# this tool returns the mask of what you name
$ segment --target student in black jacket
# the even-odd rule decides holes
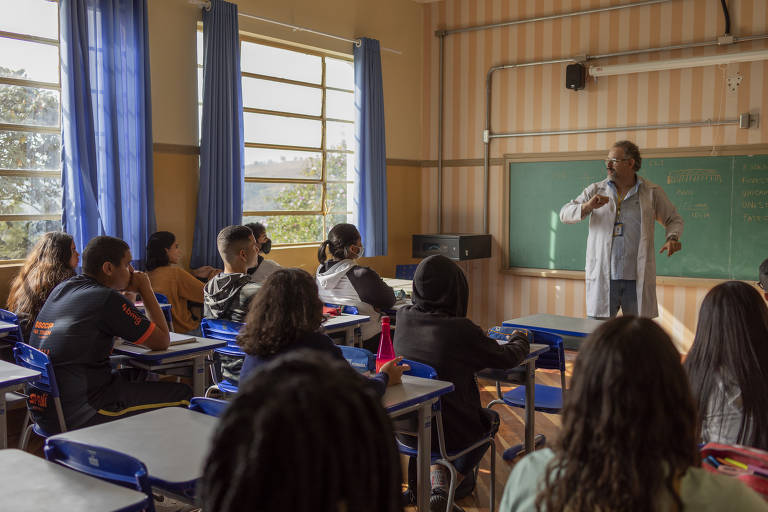
[[[397,328],[394,344],[395,351],[400,356],[432,366],[436,371],[439,379],[452,382],[456,390],[443,396],[441,401],[446,447],[450,451],[460,451],[498,428],[498,413],[482,408],[475,373],[484,368],[511,368],[519,365],[528,354],[529,342],[523,335],[518,334],[507,345],[501,345],[485,335],[484,331],[466,317],[469,293],[467,281],[461,269],[449,259],[440,255],[434,255],[422,260],[415,273],[413,284],[413,305],[401,308],[397,314]],[[435,465],[432,469],[432,501],[442,502],[449,482],[449,475],[445,468]],[[466,476],[472,477],[474,467],[478,464],[487,448],[482,447],[455,461],[460,481]],[[470,493],[475,482],[468,482],[457,490],[457,499]],[[437,449],[437,435],[433,428],[433,449]]]

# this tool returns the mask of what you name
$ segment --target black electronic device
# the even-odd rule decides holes
[[[435,254],[441,254],[453,260],[465,260],[485,258],[491,258],[491,234],[469,234],[446,233],[442,234],[417,234],[412,237],[412,257],[417,258],[423,258]]]
[[[586,81],[587,69],[583,64],[577,63],[575,64],[571,64],[566,67],[566,88],[570,89],[574,91],[584,89],[586,85]]]

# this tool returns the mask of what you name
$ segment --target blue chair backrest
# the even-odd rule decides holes
[[[2,338],[0,338],[0,342],[8,344],[12,344],[25,341],[20,327],[18,318],[15,313],[0,308],[0,321],[11,323],[17,326],[17,330],[9,332]]]
[[[561,336],[543,331],[535,330],[530,330],[533,334],[533,343],[546,344],[550,346],[550,350],[540,355],[536,362],[536,368],[558,370],[564,373],[565,369],[565,358],[563,341]]]
[[[167,304],[170,302],[169,301],[166,295],[159,293],[155,292],[154,294],[159,304]]]
[[[62,439],[53,439],[49,438],[46,442],[44,453],[47,460],[99,479],[143,492],[148,498],[147,509],[154,512],[154,505],[146,466],[139,460],[126,454],[100,447],[87,445]]]
[[[337,309],[341,308],[341,312],[345,314],[355,314],[355,315],[359,314],[359,310],[358,310],[357,306],[326,303],[324,303],[324,306]]]
[[[376,356],[367,349],[349,346],[339,345],[343,356],[355,370],[361,373],[368,371],[374,371],[376,367]]]
[[[52,365],[49,358],[45,353],[26,344],[20,342],[15,345],[13,351],[15,360],[17,365],[40,372],[41,376],[38,380],[27,384],[31,387],[47,393],[53,398],[59,397],[59,390],[56,381]]]
[[[204,319],[201,320],[201,331],[204,338],[223,340],[234,343],[234,346],[237,346],[236,342],[236,338],[240,330],[243,326],[243,323],[219,319]]]
[[[211,416],[220,417],[229,404],[226,400],[222,400],[204,397],[193,397],[190,401],[189,409],[195,411],[203,413]]]
[[[407,364],[412,368],[403,374],[413,376],[424,378],[431,379],[437,379],[437,373],[435,369],[430,366],[426,364],[410,360],[403,359],[401,364]]]
[[[405,264],[401,265],[396,265],[395,278],[398,279],[413,280],[416,269],[418,266],[418,264]]]

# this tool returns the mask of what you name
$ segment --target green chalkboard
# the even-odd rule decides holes
[[[656,257],[657,275],[686,277],[755,280],[760,261],[768,257],[768,155],[752,156],[711,156],[644,159],[640,175],[661,186],[684,219],[683,250],[670,258],[663,254]],[[584,270],[588,219],[574,225],[567,225],[559,222],[559,210],[565,203],[579,195],[587,185],[605,178],[604,164],[601,160],[537,162],[509,162],[509,234],[508,267],[568,270]],[[657,223],[655,237],[656,251],[664,244],[664,228]]]

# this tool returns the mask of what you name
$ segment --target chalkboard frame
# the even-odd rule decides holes
[[[607,157],[609,147],[603,151],[559,152],[515,154],[505,154],[503,171],[502,230],[501,250],[502,254],[500,271],[504,274],[532,277],[584,280],[585,271],[516,267],[509,266],[509,210],[510,164],[526,162],[551,162],[597,160]],[[747,156],[768,154],[768,144],[752,144],[750,145],[735,145],[671,148],[651,148],[646,150],[640,148],[643,159],[712,156]],[[728,280],[707,278],[666,276],[656,276],[657,285],[685,286],[692,287],[712,287]],[[573,197],[577,196],[581,191],[575,191]]]

